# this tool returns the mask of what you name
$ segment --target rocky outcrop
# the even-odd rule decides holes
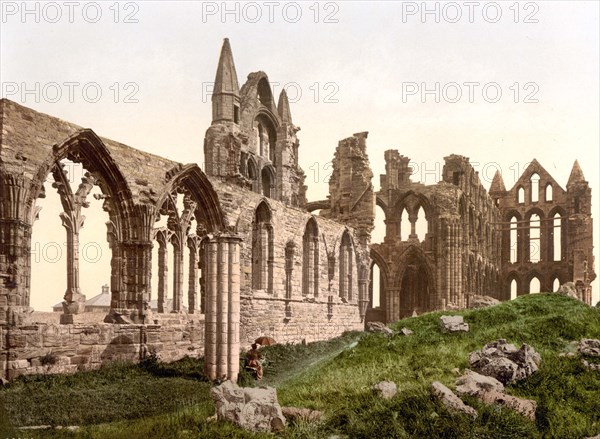
[[[399,330],[398,335],[409,336],[414,334],[415,333],[411,330],[407,328],[404,327]]]
[[[530,346],[524,343],[519,350],[512,344],[507,343],[505,339],[499,339],[499,340],[486,344],[481,351],[474,351],[469,354],[469,363],[474,370],[484,375],[493,377],[505,384],[521,380],[526,378],[537,371],[541,362],[541,356]]]
[[[370,332],[375,332],[382,333],[389,337],[394,335],[394,332],[382,322],[375,321],[373,322],[368,322],[367,325],[367,330]]]
[[[475,409],[467,405],[447,387],[438,381],[434,381],[431,386],[432,392],[450,412],[466,414],[475,418],[477,417],[477,413]]]
[[[504,385],[496,379],[492,377],[479,374],[468,369],[466,369],[463,375],[456,379],[456,392],[460,395],[480,396],[483,393],[493,391],[500,392],[504,392]]]
[[[579,342],[578,349],[579,353],[586,356],[595,357],[600,357],[600,340],[596,339],[583,339]]]
[[[240,427],[253,431],[273,432],[282,430],[285,426],[286,421],[277,399],[276,389],[270,387],[252,388],[241,388],[229,380],[211,389],[210,394],[216,406],[217,420],[231,422]]]
[[[570,297],[577,299],[579,299],[579,295],[578,294],[574,283],[572,282],[568,282],[566,283],[561,285],[556,293],[557,293]]]
[[[373,386],[372,389],[375,394],[380,396],[385,399],[390,399],[394,397],[397,393],[397,387],[395,383],[390,381],[381,381]]]
[[[478,396],[485,404],[493,404],[509,408],[527,417],[532,420],[535,420],[535,415],[537,407],[537,401],[520,398],[501,392],[495,391],[484,392]]]
[[[499,304],[500,301],[492,297],[483,295],[471,294],[469,298],[468,304],[470,309],[480,309]]]
[[[477,397],[483,402],[487,404],[493,404],[506,407],[516,411],[529,418],[534,420],[537,406],[536,401],[519,398],[504,393],[504,386],[501,382],[490,376],[485,376],[467,369],[464,374],[456,380],[456,393],[459,395],[468,395]]]
[[[464,322],[463,316],[457,315],[454,316],[441,316],[439,320],[440,328],[441,326],[442,331],[447,332],[469,332],[469,324]]]

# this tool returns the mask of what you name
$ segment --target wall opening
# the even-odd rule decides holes
[[[535,173],[531,175],[530,180],[531,198],[531,202],[538,202],[539,200],[539,183],[540,179],[539,174]]]
[[[521,187],[519,187],[517,191],[517,201],[520,205],[521,204],[525,202],[525,192],[523,188]]]
[[[76,275],[80,293],[86,295],[86,301],[102,293],[102,285],[110,284],[111,266],[111,253],[107,240],[107,223],[109,216],[102,208],[104,196],[95,180],[81,164],[63,158],[60,162],[63,178],[50,172],[44,185],[46,198],[36,199],[36,205],[41,207],[37,221],[33,222],[31,241],[31,272],[29,292],[29,305],[37,311],[50,312],[55,304],[60,306],[56,309],[62,313],[61,303],[67,289],[68,259],[67,229],[62,225],[61,216],[67,210],[61,201],[59,189],[65,194],[70,192],[83,203],[79,213],[85,218],[78,234],[79,242],[75,253],[78,258],[78,271]],[[60,189],[61,184],[65,185],[66,193]]]
[[[529,225],[529,261],[533,263],[537,263],[541,261],[540,231],[541,224],[540,220],[540,216],[537,214],[532,214],[530,218]]]
[[[546,185],[545,192],[545,201],[549,202],[552,201],[553,201],[553,190],[552,183],[551,185],[550,183]]]
[[[541,292],[541,285],[540,281],[537,277],[533,277],[530,282],[529,287],[529,292],[530,294],[539,293]]]
[[[510,262],[512,263],[516,263],[518,259],[518,223],[517,219],[514,215],[510,221]]]
[[[518,288],[516,279],[512,279],[512,280],[510,283],[510,299],[512,300],[518,297]]]
[[[556,213],[552,219],[553,223],[553,261],[562,261],[562,218],[560,214]]]

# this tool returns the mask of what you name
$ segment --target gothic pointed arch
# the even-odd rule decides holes
[[[400,256],[398,265],[398,270],[395,275],[395,284],[399,289],[399,300],[397,300],[397,309],[394,310],[394,320],[409,314],[415,311],[419,313],[433,309],[437,306],[435,292],[435,279],[433,267],[422,248],[416,245],[410,245]]]
[[[257,206],[255,210],[252,231],[252,288],[256,290],[263,290],[270,294],[273,294],[273,276],[274,254],[274,233],[272,221],[272,211],[270,206],[266,199],[262,199]]]
[[[350,302],[354,300],[356,295],[354,294],[355,288],[355,253],[353,240],[348,230],[346,228],[341,236],[339,248],[339,295],[342,301]]]
[[[303,257],[302,290],[303,296],[310,297],[314,297],[318,296],[319,280],[319,230],[317,222],[312,215],[306,223],[303,236]]]
[[[226,230],[226,218],[221,208],[218,196],[211,183],[206,176],[196,164],[180,165],[175,169],[167,172],[167,176],[168,182],[159,196],[155,205],[157,209],[161,208],[170,194],[179,188],[184,188],[188,190],[193,200],[197,203],[196,212],[196,219],[204,224],[208,233]]]

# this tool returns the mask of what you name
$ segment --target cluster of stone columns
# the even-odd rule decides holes
[[[206,310],[205,317],[205,372],[210,379],[218,379],[227,378],[236,382],[239,371],[240,332],[240,246],[241,238],[234,235],[218,235],[209,237],[205,245]]]
[[[446,245],[447,251],[446,264],[446,290],[444,306],[450,303],[459,306],[460,308],[465,307],[462,280],[463,273],[462,266],[462,227],[459,221],[451,221],[446,224]],[[437,303],[434,307],[438,308]]]

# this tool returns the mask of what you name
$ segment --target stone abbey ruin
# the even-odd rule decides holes
[[[434,186],[411,182],[409,159],[394,150],[385,151],[386,174],[381,176],[379,192],[374,190],[366,145],[367,133],[359,133],[340,141],[334,154],[329,199],[307,202],[304,171],[298,166],[299,143],[285,90],[275,101],[266,73],[254,72],[240,89],[229,43],[225,39],[219,60],[212,100],[213,117],[204,139],[205,172],[196,165],[177,163],[99,136],[93,131],[35,111],[3,98],[0,102],[0,373],[5,380],[30,373],[57,373],[91,369],[113,360],[136,360],[153,350],[166,362],[188,355],[205,356],[206,372],[210,378],[238,377],[240,349],[259,336],[268,335],[283,343],[331,338],[349,330],[361,330],[369,319],[388,323],[416,312],[467,306],[470,293],[484,294],[503,300],[529,292],[534,279],[545,292],[560,284],[574,282],[579,298],[589,304],[595,275],[592,248],[591,190],[576,162],[565,191],[535,159],[512,189],[507,191],[499,173],[487,193],[466,156],[446,156],[442,180]],[[41,212],[35,201],[50,190],[59,192],[63,212],[59,215],[67,236],[67,286],[59,322],[42,321],[30,308],[32,230]],[[110,310],[97,321],[82,319],[86,297],[79,284],[79,233],[84,224],[83,211],[93,188],[98,188],[108,220],[106,234],[111,253],[110,282]],[[385,212],[386,236],[382,243],[370,244],[377,204]],[[76,191],[71,189],[64,160],[81,164],[86,172]],[[380,305],[374,307],[373,266],[379,267]],[[424,237],[417,236],[415,224],[423,215],[428,227]],[[151,292],[153,279],[157,279],[158,290]],[[154,313],[148,303],[158,301]]]

